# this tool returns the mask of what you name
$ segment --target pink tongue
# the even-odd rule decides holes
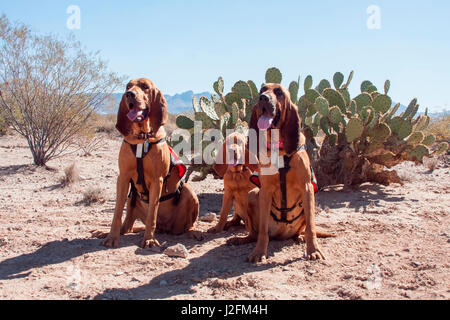
[[[272,124],[273,120],[273,118],[266,116],[261,116],[258,122],[258,128],[261,130],[266,130],[270,128]]]
[[[132,109],[127,115],[130,121],[135,122],[133,121],[139,120],[139,121],[143,120],[143,115],[144,111],[142,110],[140,110]]]

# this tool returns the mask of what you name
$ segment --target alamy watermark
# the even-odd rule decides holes
[[[77,265],[73,264],[67,267],[67,269],[66,288],[67,288],[73,291],[80,291],[81,287],[81,271],[80,269]]]
[[[371,30],[377,30],[381,29],[381,9],[379,6],[375,5],[371,5],[367,8],[366,12],[369,16],[366,23],[368,29]]]
[[[244,152],[238,156],[232,145],[242,143],[228,139],[224,140],[221,130],[215,129],[202,130],[202,121],[195,121],[193,135],[189,130],[177,129],[171,134],[171,140],[175,153],[182,155],[193,154],[193,163],[197,165],[205,164],[210,165],[216,164],[239,165],[247,163],[256,165],[261,164],[261,175],[272,175],[277,173],[279,168],[284,168],[284,159],[280,155],[280,144],[281,138],[279,130],[273,129],[268,132],[263,130],[257,131],[253,129],[249,129],[246,135],[247,142],[239,148],[243,150],[247,149],[249,155],[253,155],[245,159]],[[226,131],[226,137],[232,135],[235,131],[230,129]],[[226,142],[225,155],[221,154],[224,142]],[[268,138],[270,138],[270,147],[268,144]]]
[[[81,28],[81,10],[79,6],[77,5],[71,5],[67,8],[66,13],[70,15],[67,19],[66,24],[67,28],[70,30],[80,30]]]
[[[380,269],[377,265],[373,265],[367,268],[367,272],[369,276],[366,281],[366,286],[368,290],[377,290],[381,288],[382,277],[382,273]]]

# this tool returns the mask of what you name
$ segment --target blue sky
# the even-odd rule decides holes
[[[112,70],[132,78],[141,76],[151,78],[166,95],[191,90],[197,92],[212,91],[212,84],[221,75],[229,88],[235,81],[251,79],[262,84],[266,68],[277,66],[283,73],[285,85],[301,76],[312,75],[316,84],[323,78],[331,79],[336,70],[346,74],[355,69],[355,75],[351,88],[352,94],[356,94],[362,81],[368,79],[381,89],[386,79],[391,79],[391,95],[394,100],[407,105],[412,98],[417,97],[421,106],[435,110],[450,109],[449,87],[450,83],[450,1],[444,0],[423,1],[413,0],[347,0],[297,1],[233,0],[224,1],[208,0],[123,1],[47,0],[2,1],[0,9],[10,20],[22,22],[43,33],[54,33],[62,36],[72,33],[90,50],[98,50]],[[81,29],[71,31],[65,26],[69,16],[66,12],[68,5],[78,5],[81,10]],[[381,9],[381,30],[369,30],[366,23],[370,16],[366,11],[371,4]]]

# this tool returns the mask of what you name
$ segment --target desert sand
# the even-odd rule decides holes
[[[215,222],[196,222],[195,229],[204,232],[201,242],[187,235],[175,236],[161,234],[156,236],[163,247],[143,250],[138,247],[142,234],[122,236],[119,249],[106,249],[100,245],[101,240],[91,238],[90,230],[109,230],[115,203],[115,183],[118,172],[117,159],[121,140],[103,136],[103,144],[89,158],[76,154],[51,161],[48,165],[53,170],[32,166],[32,158],[25,140],[16,135],[0,137],[0,299],[299,299],[450,299],[450,230],[449,226],[450,190],[450,158],[443,158],[433,172],[423,165],[405,163],[395,168],[405,181],[404,185],[383,186],[374,184],[365,184],[355,189],[344,189],[341,185],[326,189],[317,195],[316,219],[319,228],[337,234],[336,238],[318,240],[327,260],[318,262],[309,261],[304,258],[305,244],[291,241],[270,242],[268,261],[255,265],[245,261],[255,244],[234,247],[226,246],[226,240],[237,235],[245,235],[245,229],[240,227],[215,235],[205,233]],[[200,199],[202,216],[220,211],[224,183],[211,177],[202,182],[191,182]],[[82,180],[64,188],[60,184],[64,169],[75,162]],[[166,248],[178,244],[184,245],[188,251],[188,258],[171,258],[161,252]],[[89,188],[100,188],[97,192],[102,201],[87,206],[83,201],[83,195]]]

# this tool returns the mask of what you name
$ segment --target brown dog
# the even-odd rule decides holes
[[[242,219],[247,227],[252,225],[247,213],[248,201],[248,193],[256,187],[249,181],[252,174],[258,167],[257,158],[249,153],[246,147],[246,139],[241,133],[233,133],[227,137],[217,156],[213,168],[219,176],[224,178],[224,193],[219,221],[217,225],[207,232],[215,233],[227,230],[233,226],[239,225]],[[228,214],[233,205],[233,201],[235,206],[235,211],[233,219],[227,223]]]
[[[217,174],[224,177],[224,186],[225,190],[218,224],[208,231],[214,233],[229,229],[233,226],[239,225],[242,219],[249,234],[245,237],[237,237],[229,240],[227,244],[240,245],[256,241],[258,236],[260,222],[259,205],[259,178],[252,176],[253,171],[258,168],[256,156],[249,152],[246,143],[246,139],[242,134],[234,133],[228,136],[221,149],[216,159],[216,162],[213,167]],[[297,241],[305,230],[305,217],[303,216],[291,225],[277,222],[273,218],[269,218],[268,227],[269,238],[273,240],[286,240],[292,238]],[[233,219],[227,223],[228,214],[234,202],[235,210]],[[317,237],[322,238],[335,236],[334,235],[317,230]],[[297,216],[302,210],[302,206],[291,213]],[[238,159],[242,159],[245,157],[246,160],[239,163]],[[253,182],[249,179],[252,178]]]
[[[191,229],[199,214],[199,202],[191,187],[187,183],[180,188],[181,179],[184,174],[178,166],[171,168],[171,150],[165,142],[166,133],[163,126],[167,120],[168,114],[166,101],[160,90],[149,79],[136,79],[129,82],[119,108],[116,128],[121,132],[125,139],[121,147],[119,155],[119,176],[117,182],[116,206],[110,232],[107,236],[101,232],[94,232],[94,236],[106,237],[102,244],[108,247],[118,247],[120,234],[144,231],[139,229],[133,229],[133,225],[136,219],[141,219],[145,224],[145,231],[144,238],[141,244],[143,248],[159,244],[155,237],[155,229],[175,234],[179,234]],[[142,157],[141,178],[138,174],[137,154],[142,152],[142,148],[138,152],[139,145],[145,143],[148,153]],[[130,181],[132,181],[132,191],[127,203],[127,217],[122,225],[122,216],[124,207],[127,200]],[[170,194],[175,194],[181,189],[175,198],[160,203],[161,198]]]
[[[250,201],[258,201],[259,216],[256,247],[247,259],[252,262],[262,261],[263,256],[267,257],[267,246],[270,238],[284,239],[300,235],[303,231],[308,259],[324,259],[324,255],[319,248],[315,223],[315,206],[314,187],[312,183],[312,172],[309,157],[304,147],[305,143],[305,138],[301,132],[299,116],[297,106],[291,102],[289,92],[278,84],[267,84],[261,89],[259,103],[254,107],[250,124],[250,128],[256,130],[258,136],[265,140],[261,144],[258,140],[258,145],[263,147],[264,151],[259,147],[260,173],[261,188],[258,195],[252,191],[249,196]],[[276,167],[268,160],[275,147],[280,156],[284,156],[284,166]],[[279,130],[279,141],[271,141],[271,132],[275,129]],[[256,233],[254,229],[252,237]]]

